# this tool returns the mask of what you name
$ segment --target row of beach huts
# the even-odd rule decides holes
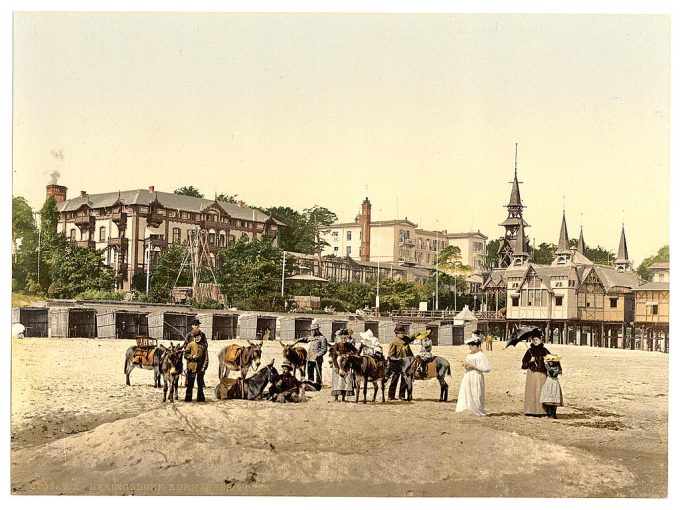
[[[100,309],[84,306],[15,307],[12,311],[12,326],[20,324],[23,337],[132,339],[139,335],[166,340],[179,340],[184,338],[191,329],[191,322],[197,318],[201,323],[201,328],[210,340],[242,339],[259,340],[263,339],[289,341],[309,335],[313,318],[289,314],[269,314],[252,312],[173,310],[161,309],[149,311],[114,309]],[[320,325],[321,332],[331,341],[335,341],[335,332],[347,327],[358,333],[370,329],[384,344],[394,338],[394,327],[398,324],[404,325],[409,335],[428,328],[434,345],[461,345],[464,339],[476,326],[476,322],[442,321],[427,323],[396,322],[389,318],[370,317],[324,316],[316,318]]]

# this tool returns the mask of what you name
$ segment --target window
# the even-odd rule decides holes
[[[336,257],[339,251],[339,249],[336,245],[334,248],[334,255],[336,255]]]
[[[75,241],[76,237],[76,231],[75,229],[71,229],[70,232],[70,239]]]
[[[658,315],[658,304],[647,304],[646,307],[646,311],[647,315]]]
[[[169,213],[169,217],[173,218],[177,216],[177,212],[175,211],[170,211]]]
[[[511,298],[512,306],[515,307],[519,306],[519,297],[513,297]]]
[[[181,232],[180,228],[173,228],[173,243],[180,243],[181,241]]]
[[[609,298],[610,304],[610,308],[617,308],[618,298]]]
[[[347,246],[346,249],[346,254],[348,257],[351,256],[351,246]]]
[[[105,242],[106,240],[106,228],[102,226],[99,231],[99,241],[101,242]]]
[[[346,236],[347,241],[351,241],[352,239],[352,233],[351,231],[347,231]]]
[[[219,236],[219,245],[220,247],[224,247],[226,242],[226,237],[224,233],[220,233]]]
[[[336,243],[337,241],[339,236],[339,232],[337,231],[333,231],[332,234],[333,239]]]
[[[555,296],[555,306],[562,306],[563,302],[563,296]]]
[[[209,233],[208,237],[209,239],[209,244],[211,245],[215,245],[215,240],[216,238],[215,233]]]

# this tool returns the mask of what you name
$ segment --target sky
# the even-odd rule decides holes
[[[14,15],[13,52],[13,194],[25,197],[36,210],[42,205],[51,173],[59,172],[58,183],[68,187],[68,197],[153,186],[161,192],[192,184],[208,196],[223,192],[258,206],[288,206],[298,210],[320,204],[335,212],[341,222],[352,221],[368,195],[376,221],[407,217],[424,228],[454,232],[479,230],[493,240],[502,235],[517,143],[520,186],[531,241],[557,243],[564,206],[571,239],[583,228],[586,243],[616,251],[624,222],[630,255],[636,264],[669,242],[670,152],[670,15],[335,14],[271,13],[56,13],[22,12]]]

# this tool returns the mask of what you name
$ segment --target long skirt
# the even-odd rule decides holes
[[[484,375],[480,372],[476,370],[467,370],[462,379],[455,412],[462,412],[467,410],[478,416],[485,416],[486,414],[484,407],[485,400],[484,395],[485,388],[484,379]]]
[[[524,414],[531,415],[544,415],[546,414],[541,402],[541,393],[547,378],[545,373],[528,370],[526,380],[524,400]]]
[[[556,406],[563,406],[563,396],[560,383],[557,378],[548,377],[542,389],[540,399],[540,403]]]
[[[338,372],[334,367],[331,374],[331,395],[334,396],[341,395],[354,396],[354,378],[353,371],[350,370],[344,377],[341,377]]]

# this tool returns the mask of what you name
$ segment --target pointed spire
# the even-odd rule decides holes
[[[526,249],[527,243],[523,225],[524,224],[520,223],[518,229],[516,238],[514,242],[513,251],[513,256],[519,256],[523,255],[528,257],[529,255]]]
[[[569,245],[569,240],[566,221],[566,214],[563,209],[563,215],[558,244],[557,248],[555,252],[556,255],[561,254],[570,254]]]
[[[620,240],[617,257],[615,263],[617,267],[620,265],[624,265],[629,266],[630,264],[628,253],[627,244],[624,225],[622,223],[622,227]]]
[[[522,206],[520,194],[519,189],[519,183],[517,173],[517,142],[516,144],[515,158],[514,175],[514,179],[512,183],[512,186],[510,200],[507,206]]]
[[[583,229],[581,225],[580,234],[576,250],[585,256],[585,244],[583,234]]]

